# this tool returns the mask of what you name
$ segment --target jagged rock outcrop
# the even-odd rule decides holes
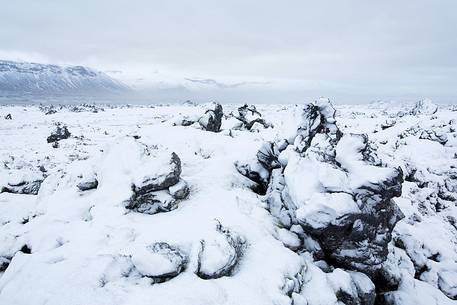
[[[164,242],[158,242],[149,246],[134,253],[132,257],[132,261],[135,267],[141,275],[151,278],[154,283],[161,283],[169,280],[175,277],[185,270],[188,262],[188,256],[184,251],[177,247]]]
[[[198,120],[199,124],[207,131],[215,132],[219,132],[221,127],[223,115],[223,109],[221,105],[222,104],[216,103],[214,109],[210,109],[206,111],[204,115]]]
[[[55,131],[51,133],[51,135],[47,138],[47,142],[50,143],[54,143],[59,141],[65,139],[69,138],[71,135],[66,125],[57,124]]]
[[[388,246],[393,228],[403,215],[391,198],[401,196],[401,187],[403,180],[403,173],[401,169],[380,167],[378,159],[365,135],[343,134],[336,125],[335,110],[327,99],[322,99],[305,107],[302,121],[299,125],[293,143],[286,141],[264,144],[259,151],[256,163],[245,165],[237,165],[239,172],[259,183],[268,183],[265,199],[270,213],[277,218],[279,226],[289,229],[297,225],[301,226],[303,233],[296,231],[303,240],[305,236],[315,240],[330,263],[373,276],[387,258]]]
[[[9,112],[4,118],[6,120],[12,120],[12,116]]]
[[[196,115],[190,116],[186,116],[182,117],[173,123],[174,126],[189,126],[193,125],[198,128],[201,128],[207,131],[216,132],[220,132],[221,128],[223,116],[223,109],[222,105],[218,103],[214,103],[214,109],[210,109],[206,110],[202,116]]]
[[[254,105],[248,105],[246,104],[238,108],[238,114],[233,116],[242,123],[237,129],[245,129],[250,131],[254,129],[255,126],[260,126],[263,128],[268,128],[273,126],[264,120],[261,113],[258,111]]]
[[[244,238],[238,234],[221,225],[220,223],[217,223],[216,229],[220,234],[213,240],[201,240],[201,247],[198,254],[198,262],[197,269],[195,272],[201,279],[216,279],[224,276],[228,276],[232,275],[243,253],[246,242]]]
[[[41,186],[43,180],[35,180],[33,181],[21,181],[16,183],[10,182],[5,186],[2,187],[0,192],[20,194],[37,195]]]
[[[189,189],[187,184],[184,180],[180,178],[181,172],[181,161],[176,153],[172,152],[169,161],[161,167],[155,172],[140,177],[132,186],[133,195],[127,203],[126,207],[137,212],[149,214],[155,214],[161,212],[167,212],[176,209],[180,200],[185,199],[189,193]]]
[[[410,114],[415,115],[431,115],[435,114],[438,110],[438,106],[433,103],[430,99],[425,99],[417,102],[411,111]]]

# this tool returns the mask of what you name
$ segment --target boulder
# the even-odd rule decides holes
[[[142,194],[134,193],[128,202],[126,208],[133,210],[136,212],[152,215],[161,212],[168,212],[177,208],[178,206],[178,201],[170,195],[168,191],[163,190],[161,191],[154,191]]]
[[[198,263],[196,273],[201,279],[216,279],[225,276],[231,276],[233,273],[243,253],[246,243],[245,239],[238,234],[224,227],[219,222],[215,229],[221,234],[213,240],[202,240],[200,250],[198,254]]]
[[[185,180],[180,178],[181,172],[181,161],[177,154],[173,152],[169,159],[163,158],[156,156],[150,161],[152,166],[145,165],[144,170],[149,172],[137,178],[132,186],[132,194],[125,207],[137,212],[148,214],[154,214],[162,212],[168,212],[177,208],[179,201],[185,199],[189,193],[189,188]]]
[[[47,142],[50,143],[54,143],[59,141],[65,139],[69,138],[71,135],[72,134],[68,131],[67,126],[58,124],[54,132],[52,132],[50,136],[47,138]]]
[[[177,247],[164,242],[157,242],[143,249],[141,249],[132,255],[132,261],[135,267],[141,275],[151,278],[154,283],[161,283],[169,280],[175,277],[185,270],[188,262],[188,257],[184,251]]]
[[[214,110],[211,109],[206,111],[204,115],[198,121],[201,126],[207,131],[215,132],[219,132],[221,127],[223,114],[223,109],[221,105],[217,103],[215,106]]]
[[[417,102],[411,111],[410,114],[415,115],[431,115],[435,114],[438,110],[438,106],[433,103],[430,99],[425,99]]]
[[[94,179],[82,181],[77,184],[77,188],[81,191],[86,191],[90,190],[95,189],[98,187],[98,180],[94,178]]]
[[[272,125],[266,122],[262,117],[261,113],[257,111],[256,107],[253,105],[248,105],[246,104],[238,108],[238,115],[233,116],[237,119],[241,122],[242,122],[241,128],[244,128],[248,130],[253,130],[255,125],[264,127],[265,128],[271,127]]]
[[[256,155],[260,169],[245,165],[238,165],[239,172],[259,183],[267,181],[266,201],[268,210],[278,221],[278,225],[287,229],[300,225],[306,235],[319,243],[318,248],[329,262],[349,269],[363,272],[370,276],[374,275],[387,258],[388,250],[387,246],[390,241],[395,224],[404,216],[391,198],[400,196],[404,173],[398,168],[383,168],[380,161],[366,135],[349,134],[343,135],[336,124],[335,110],[327,98],[306,106],[293,143],[285,141],[274,143],[265,143]],[[262,181],[259,177],[266,177]],[[262,171],[268,172],[261,175]]]
[[[181,174],[181,161],[176,153],[172,152],[170,160],[168,166],[163,168],[158,174],[156,173],[152,176],[144,176],[139,182],[134,185],[134,190],[136,194],[145,194],[149,192],[154,191],[164,190],[179,182],[179,178]]]
[[[7,186],[2,187],[0,192],[20,194],[37,195],[42,184],[43,180],[35,180],[33,181],[21,181],[17,183],[13,183],[11,182],[7,184]]]

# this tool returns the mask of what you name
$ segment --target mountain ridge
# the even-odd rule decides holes
[[[63,66],[52,64],[45,64],[29,62],[21,62],[6,60],[0,60],[0,95],[47,95],[51,96],[58,95],[102,95],[122,93],[130,90],[130,87],[120,81],[109,76],[105,73],[85,66]]]

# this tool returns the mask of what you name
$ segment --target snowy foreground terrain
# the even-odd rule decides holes
[[[120,106],[0,106],[0,305],[49,305],[234,304],[258,305],[395,304],[457,304],[457,107],[437,106],[426,100],[415,105],[395,106],[383,104],[336,106],[336,113],[327,99],[321,99],[310,105],[262,105],[242,107],[238,105],[183,105],[134,107]]]

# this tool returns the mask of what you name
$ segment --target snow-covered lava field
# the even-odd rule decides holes
[[[176,105],[134,106],[0,106],[0,305],[166,305],[209,304],[254,305],[409,304],[414,305],[457,304],[457,107],[437,106],[427,99],[412,105],[374,104],[333,107],[326,98],[313,103],[297,105]]]

